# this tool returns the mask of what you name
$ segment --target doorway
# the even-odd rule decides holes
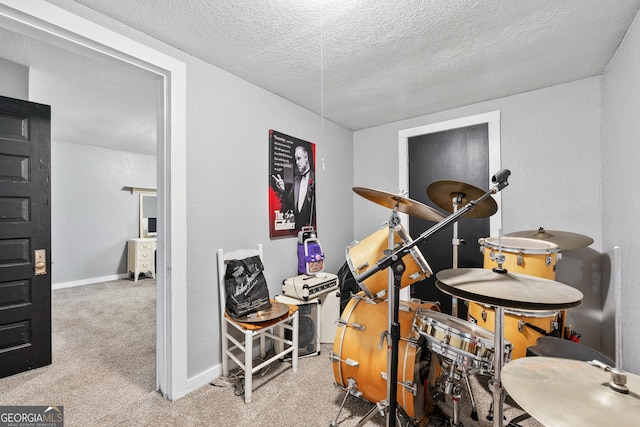
[[[427,196],[427,185],[442,180],[454,180],[469,184],[486,191],[491,187],[491,176],[500,169],[499,111],[401,131],[399,136],[400,162],[400,188],[407,189],[410,198],[448,214],[454,210],[452,205],[448,211],[438,206]],[[421,242],[418,246],[433,271],[433,276],[411,287],[410,296],[430,301],[439,301],[443,312],[452,314],[452,298],[438,290],[435,285],[437,271],[453,267],[453,228],[450,226],[427,241]],[[478,238],[497,234],[501,226],[500,192],[493,196],[499,210],[488,219],[464,218],[458,221],[458,238],[467,242],[458,246],[458,267],[482,267],[482,255],[478,248]],[[404,215],[402,221],[414,239],[435,224],[434,223]],[[458,316],[466,319],[466,306],[458,303]],[[409,292],[405,292],[403,298],[408,297]]]
[[[158,262],[163,268],[158,272],[156,318],[157,339],[156,348],[156,387],[166,398],[174,400],[187,394],[186,295],[185,289],[186,277],[186,68],[184,63],[41,0],[26,2],[5,0],[0,6],[0,25],[8,29],[34,37],[40,40],[90,57],[97,58],[126,67],[137,73],[149,74],[159,79],[158,88],[161,100],[158,114],[158,205],[161,212],[159,225]]]

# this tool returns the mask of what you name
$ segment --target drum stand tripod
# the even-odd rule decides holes
[[[397,212],[399,205],[394,206],[389,225],[389,252],[371,268],[355,278],[358,283],[363,282],[377,272],[390,267],[388,296],[389,300],[389,329],[386,335],[391,337],[391,344],[388,349],[387,401],[379,402],[360,422],[358,426],[362,425],[368,421],[378,409],[384,413],[384,407],[388,407],[387,420],[387,427],[395,426],[395,420],[398,413],[397,397],[398,355],[400,334],[399,313],[399,299],[401,280],[405,267],[402,258],[415,246],[422,241],[425,241],[462,217],[475,208],[477,204],[482,202],[508,185],[507,180],[511,173],[508,169],[504,169],[492,176],[492,182],[497,185],[477,199],[468,203],[461,209],[453,213],[424,232],[411,243],[406,243],[394,251],[394,229],[400,222]],[[500,322],[500,339],[496,338],[496,348],[502,349],[504,345],[502,322]],[[497,354],[496,366],[502,367],[503,355],[501,349]],[[496,331],[498,331],[498,309],[496,309]],[[504,400],[504,394],[499,386],[499,392]],[[502,318],[504,309],[500,308],[500,318]],[[500,405],[499,411],[502,418],[502,405]],[[496,401],[498,391],[494,391],[494,396]],[[400,407],[401,413],[405,412]]]

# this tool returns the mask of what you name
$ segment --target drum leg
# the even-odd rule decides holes
[[[478,421],[479,420],[475,401],[469,380],[467,370],[463,368],[462,371],[462,375],[469,394],[470,399],[472,408],[471,417],[474,421]]]
[[[342,402],[338,412],[334,420],[330,423],[330,427],[337,427],[338,421],[338,419],[343,408],[347,398],[351,393],[353,391],[357,384],[355,380],[353,378],[349,378],[348,381],[348,386],[346,390],[345,395]]]
[[[385,412],[387,411],[388,407],[386,400],[377,403],[358,423],[355,427],[361,427],[365,425],[378,411],[381,416],[385,416]]]

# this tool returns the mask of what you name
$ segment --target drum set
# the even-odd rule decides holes
[[[505,393],[500,374],[511,361],[525,356],[526,348],[535,344],[539,336],[563,334],[566,310],[581,304],[583,296],[577,289],[555,281],[555,266],[561,250],[587,246],[594,241],[585,236],[567,232],[536,230],[514,233],[505,237],[480,239],[479,243],[484,256],[484,268],[457,268],[457,220],[466,215],[480,217],[493,215],[498,209],[491,196],[507,186],[508,170],[502,170],[492,177],[493,188],[487,192],[458,181],[442,181],[430,185],[427,192],[435,204],[451,213],[447,216],[428,206],[402,196],[362,187],[354,187],[353,191],[375,203],[393,209],[386,225],[363,240],[349,245],[345,253],[348,265],[362,292],[352,295],[339,320],[331,358],[336,386],[346,391],[341,406],[331,426],[336,426],[341,412],[349,395],[375,404],[357,425],[364,425],[378,413],[386,417],[388,424],[425,425],[436,410],[453,426],[462,426],[464,417],[460,412],[460,400],[466,386],[472,409],[471,420],[478,420],[476,406],[468,378],[476,374],[489,376],[493,402],[489,417],[495,426],[502,426]],[[400,301],[399,290],[431,276],[433,272],[416,245],[454,223],[454,268],[436,272],[436,287],[455,299],[459,298],[469,303],[469,320],[459,319],[453,303],[451,316],[441,312],[438,302]],[[414,240],[400,223],[398,211],[437,223]]]

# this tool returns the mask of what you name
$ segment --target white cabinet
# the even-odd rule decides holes
[[[140,273],[151,274],[152,278],[155,278],[155,252],[157,248],[157,238],[134,238],[128,240],[128,274],[134,273],[134,281],[137,281]]]

